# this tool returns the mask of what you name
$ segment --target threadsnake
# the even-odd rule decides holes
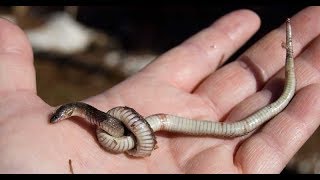
[[[55,111],[50,119],[50,123],[55,123],[61,120],[66,119],[72,116],[78,116],[97,126],[96,132],[98,141],[102,147],[112,152],[119,153],[126,152],[130,155],[138,157],[145,157],[150,156],[156,145],[156,138],[153,132],[160,131],[165,131],[193,135],[199,136],[202,135],[207,135],[221,137],[236,137],[245,135],[254,130],[281,112],[289,103],[295,94],[296,84],[293,55],[292,35],[289,17],[286,22],[286,49],[285,72],[285,83],[283,91],[279,98],[275,101],[243,119],[236,122],[216,122],[205,120],[197,120],[166,114],[155,114],[144,118],[132,108],[124,106],[119,106],[111,109],[105,113],[89,105],[82,102],[75,102],[62,105]]]

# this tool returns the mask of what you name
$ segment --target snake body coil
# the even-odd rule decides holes
[[[51,124],[73,116],[80,116],[98,127],[96,132],[99,143],[107,150],[118,153],[122,152],[126,152],[131,155],[139,157],[143,157],[150,156],[156,144],[156,140],[154,132],[162,130],[172,132],[194,135],[206,135],[230,137],[235,137],[244,135],[252,131],[282,111],[286,107],[293,97],[295,92],[296,84],[293,57],[292,37],[291,30],[290,19],[287,19],[286,26],[286,54],[285,73],[286,79],[284,89],[280,97],[274,102],[262,108],[244,119],[237,122],[216,122],[200,120],[196,120],[165,114],[157,114],[144,118],[133,109],[128,107],[116,107],[105,113],[87,104],[80,102],[66,104],[58,108],[50,119]]]

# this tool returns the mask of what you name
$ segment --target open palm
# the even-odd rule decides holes
[[[112,154],[103,150],[96,140],[95,127],[76,118],[56,124],[49,124],[49,116],[54,109],[37,96],[32,51],[24,33],[17,27],[5,20],[0,20],[0,159],[0,173],[70,173],[68,159],[72,160],[74,173],[279,173],[295,153],[317,128],[320,122],[318,107],[320,106],[320,53],[320,7],[308,7],[292,17],[293,40],[297,80],[297,93],[287,108],[281,113],[255,132],[240,138],[228,139],[188,136],[163,132],[156,133],[159,148],[154,151],[150,157],[142,158],[132,158],[124,154]],[[212,25],[161,56],[154,62],[138,73],[103,93],[85,100],[85,102],[105,111],[117,106],[128,106],[133,108],[143,116],[159,113],[172,114],[197,119],[221,121],[237,121],[276,99],[282,91],[284,74],[283,68],[285,61],[285,49],[281,47],[281,42],[285,41],[285,29],[283,25],[271,32],[249,49],[235,61],[219,68],[242,44],[246,42],[259,27],[260,21],[257,15],[247,10],[240,10],[227,14]]]

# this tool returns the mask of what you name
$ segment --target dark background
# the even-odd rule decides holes
[[[107,5],[93,6],[79,6],[77,20],[85,25],[102,30],[108,34],[114,36],[119,40],[126,51],[142,51],[146,49],[156,52],[162,53],[168,50],[212,23],[218,18],[234,10],[241,9],[249,9],[257,13],[261,19],[261,26],[259,30],[230,60],[233,59],[268,32],[285,22],[285,19],[295,14],[307,6],[305,3],[296,4],[291,1],[267,1],[271,3],[269,4],[264,1],[257,1],[256,4],[245,1],[241,1],[233,2],[229,0],[222,3],[203,1],[179,1],[177,0],[172,2],[168,1],[152,3],[153,1],[147,2],[139,1],[124,3],[104,3]],[[46,7],[42,6],[37,8],[39,12],[48,12],[62,9],[62,6],[50,7]]]
[[[258,32],[251,38],[247,44],[240,49],[238,53],[234,55],[231,59],[233,59],[268,32],[285,22],[286,18],[290,17],[307,6],[301,5],[275,3],[274,5],[242,5],[239,3],[211,3],[196,5],[189,3],[175,3],[171,5],[165,3],[158,6],[144,6],[134,5],[130,6],[120,5],[105,7],[99,7],[95,6],[87,7],[80,7],[78,20],[83,23],[90,26],[105,30],[108,34],[115,35],[123,43],[123,48],[129,51],[139,50],[147,48],[160,53],[164,52],[173,47],[202,29],[208,26],[218,18],[234,10],[241,9],[250,9],[257,13],[261,19],[261,26]]]

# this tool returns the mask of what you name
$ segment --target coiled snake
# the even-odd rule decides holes
[[[140,115],[133,109],[129,107],[116,107],[105,113],[87,104],[80,102],[69,103],[61,106],[56,110],[50,120],[51,123],[55,123],[61,120],[66,119],[72,116],[78,116],[98,126],[96,132],[99,143],[107,150],[118,153],[125,152],[133,156],[142,157],[150,156],[156,145],[156,138],[153,132],[160,131],[164,131],[180,133],[192,135],[206,135],[232,137],[242,136],[252,131],[282,111],[286,107],[293,97],[295,93],[296,84],[294,68],[292,38],[290,19],[286,20],[286,52],[285,75],[286,79],[284,89],[280,97],[274,102],[264,107],[247,117],[239,121],[230,123],[224,122],[216,122],[201,120],[194,120],[167,114],[157,114],[149,116],[145,118]]]

